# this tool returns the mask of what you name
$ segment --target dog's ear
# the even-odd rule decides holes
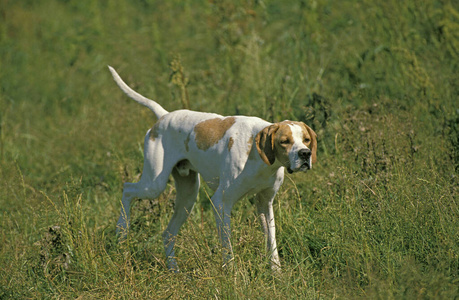
[[[257,149],[259,154],[261,158],[266,164],[271,165],[275,162],[274,140],[274,136],[280,126],[278,124],[274,124],[266,127],[258,133],[255,139]]]
[[[312,159],[312,163],[316,163],[317,159],[317,135],[310,127],[305,124],[304,124],[311,138],[311,140],[310,149],[312,153],[311,157]]]

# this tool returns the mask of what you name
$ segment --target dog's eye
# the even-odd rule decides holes
[[[305,138],[304,141],[305,143],[309,143],[310,141],[310,139],[309,138]]]
[[[288,139],[284,139],[279,142],[282,144],[289,144],[289,140]]]

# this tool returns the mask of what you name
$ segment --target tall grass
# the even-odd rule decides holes
[[[300,298],[453,299],[459,297],[458,183],[459,157],[459,72],[459,11],[452,1],[261,1],[58,1],[0,1],[0,298],[173,298]],[[161,235],[171,216],[175,191],[172,180],[160,199],[135,201],[132,210],[132,229],[127,240],[119,244],[114,236],[123,182],[138,180],[141,169],[143,134],[155,121],[150,112],[125,98],[108,75],[107,64],[115,67],[132,87],[172,110],[187,106],[195,110],[258,116],[274,122],[286,119],[301,120],[312,126],[319,136],[318,162],[311,173],[288,175],[276,199],[275,213],[282,274],[272,274],[251,196],[237,203],[232,215],[235,268],[224,271],[209,198],[212,192],[204,185],[191,216],[178,237],[177,252],[181,274],[167,273]]]

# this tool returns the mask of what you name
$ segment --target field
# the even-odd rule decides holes
[[[454,0],[329,1],[215,0],[178,1],[0,0],[0,299],[193,299],[459,299],[459,7]],[[231,269],[222,269],[222,258],[210,201],[212,191],[203,184],[197,202],[178,239],[177,254],[181,272],[175,275],[166,270],[161,235],[172,213],[175,191],[172,179],[161,198],[133,202],[130,236],[118,244],[115,234],[123,183],[138,180],[142,166],[144,133],[157,121],[151,112],[123,95],[112,79],[106,65],[112,65],[133,88],[171,110],[186,108],[229,115],[254,115],[273,122],[289,119],[307,122],[318,134],[318,162],[309,173],[288,175],[274,203],[282,274],[271,272],[252,196],[240,200],[232,214],[234,261]]]

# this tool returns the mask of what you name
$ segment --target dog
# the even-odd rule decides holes
[[[316,161],[317,143],[317,135],[311,128],[302,122],[286,121],[271,123],[257,117],[241,116],[223,116],[212,113],[198,112],[184,109],[168,112],[156,102],[141,95],[133,90],[124,82],[113,68],[108,67],[116,83],[127,96],[150,109],[159,120],[147,131],[144,142],[144,162],[142,175],[138,183],[125,183],[123,189],[121,214],[117,223],[117,232],[120,237],[125,237],[128,231],[131,200],[135,198],[155,199],[164,191],[171,173],[174,179],[176,190],[175,208],[172,218],[162,235],[163,239],[168,270],[178,271],[174,248],[178,232],[192,210],[199,190],[201,177],[214,192],[211,201],[216,222],[218,234],[222,247],[225,264],[232,260],[232,254],[230,220],[231,211],[235,203],[244,196],[254,194],[258,212],[267,243],[272,269],[279,270],[280,264],[275,235],[275,225],[273,207],[273,201],[283,181],[285,168],[289,173],[309,171]]]

